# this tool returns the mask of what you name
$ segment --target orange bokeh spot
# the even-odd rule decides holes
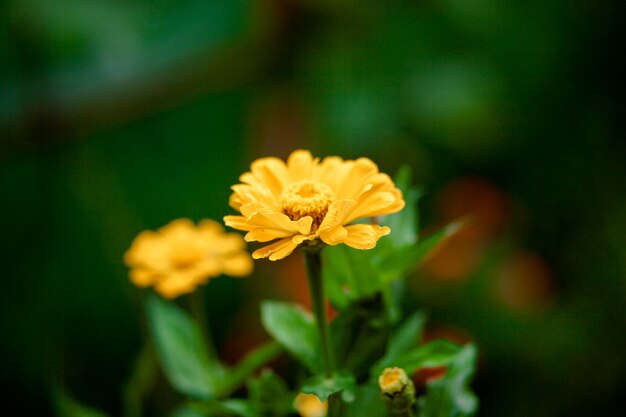
[[[455,180],[444,188],[437,200],[437,213],[439,220],[439,224],[443,225],[462,218],[468,219],[469,225],[447,239],[436,252],[432,254],[424,264],[424,269],[427,275],[440,280],[451,281],[463,279],[473,272],[480,261],[485,247],[491,238],[501,232],[509,220],[509,202],[507,197],[500,191],[484,179],[473,177],[467,177]]]
[[[546,308],[552,300],[553,294],[552,276],[549,268],[543,259],[536,254],[528,252],[517,252],[507,260],[496,274],[497,292],[501,300],[509,307],[514,310],[526,312],[535,312]]]

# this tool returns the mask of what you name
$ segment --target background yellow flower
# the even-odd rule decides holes
[[[253,267],[251,258],[245,250],[245,243],[240,235],[233,233],[226,233],[220,224],[211,220],[202,220],[197,227],[190,219],[177,219],[156,231],[144,231],[138,235],[125,255],[125,262],[131,268],[130,278],[133,283],[140,287],[154,286],[155,290],[165,297],[170,299],[193,291],[198,285],[205,284],[210,278],[223,274],[240,277],[250,274]]]
[[[290,254],[298,245],[318,238],[331,246],[343,243],[358,249],[370,249],[376,246],[378,239],[390,232],[389,228],[371,224],[347,225],[355,220],[397,212],[405,206],[401,191],[397,189],[389,176],[379,172],[377,165],[367,158],[360,158],[356,160],[344,160],[338,157],[328,157],[321,161],[313,157],[309,151],[297,150],[290,155],[286,163],[275,157],[261,158],[252,163],[251,170],[240,177],[241,184],[234,185],[229,204],[240,212],[242,216],[227,216],[223,219],[228,226],[248,232],[245,237],[246,241],[268,242],[275,239],[279,240],[254,252],[254,259],[269,257],[270,261],[281,259]]]

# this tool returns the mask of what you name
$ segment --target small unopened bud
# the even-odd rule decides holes
[[[301,417],[322,417],[326,416],[328,407],[328,401],[321,402],[318,397],[312,394],[299,393],[296,397],[293,404],[294,407]]]
[[[383,371],[378,380],[381,393],[386,404],[392,413],[399,414],[406,413],[412,406],[415,402],[415,388],[413,383],[408,377],[405,371],[401,368],[393,367],[395,368],[387,368]]]

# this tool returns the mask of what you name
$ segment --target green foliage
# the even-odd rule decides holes
[[[475,394],[470,390],[469,385],[471,379],[474,373],[477,352],[475,345],[468,345],[461,349],[448,365],[446,373],[443,378],[433,381],[427,384],[427,392],[425,396],[419,400],[419,404],[421,411],[421,417],[468,417],[473,415],[477,412],[478,406],[478,400]]]
[[[426,318],[425,314],[421,311],[417,311],[407,318],[391,336],[388,343],[385,355],[373,368],[380,371],[389,364],[393,364],[398,358],[415,348],[421,336]],[[376,376],[376,371],[373,375]]]
[[[388,416],[387,408],[382,400],[379,388],[377,383],[366,383],[358,387],[356,391],[355,400],[345,407],[345,417],[361,417],[365,416],[372,417],[384,417]]]
[[[284,302],[264,301],[261,306],[261,320],[264,327],[270,335],[282,345],[287,350],[312,372],[316,372],[320,363],[319,350],[319,340],[314,320],[312,316],[294,304]]]
[[[224,376],[224,370],[217,360],[210,358],[200,330],[196,322],[181,309],[174,304],[163,300],[154,294],[149,294],[146,300],[146,310],[151,331],[163,370],[172,385],[180,392],[193,398],[200,398],[209,399],[215,397],[219,379]]]
[[[289,414],[293,401],[294,396],[289,390],[284,380],[269,369],[264,369],[258,377],[250,379],[247,385],[249,398],[257,407],[260,416],[266,416],[281,417]]]
[[[342,400],[348,403],[354,401],[356,384],[354,375],[347,372],[337,372],[329,378],[322,375],[317,375],[304,382],[300,389],[302,392],[316,395],[322,402],[327,400],[331,395],[340,392]]]
[[[336,318],[331,324],[330,329],[335,350],[335,359],[339,369],[344,369],[353,373],[359,378],[364,377],[372,363],[376,361],[384,353],[389,333],[387,316],[381,295],[368,299],[363,299],[353,303]]]
[[[391,360],[383,360],[371,369],[371,373],[373,377],[377,377],[386,367],[394,366],[402,368],[409,374],[422,367],[436,367],[448,365],[454,359],[461,348],[457,345],[451,342],[441,339],[437,339],[413,349]]]
[[[237,389],[254,371],[276,357],[283,352],[283,348],[276,343],[270,342],[259,347],[246,354],[240,362],[228,371],[224,377],[219,381],[218,389],[219,397],[227,396]]]

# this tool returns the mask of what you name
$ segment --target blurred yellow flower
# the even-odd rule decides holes
[[[193,291],[198,285],[205,284],[210,278],[223,274],[240,277],[251,273],[253,266],[251,257],[245,250],[245,243],[241,236],[235,233],[226,233],[220,224],[211,220],[202,220],[197,227],[190,219],[177,219],[156,231],[143,231],[135,239],[130,248],[125,254],[125,262],[130,268],[130,280],[139,287],[153,286],[163,297],[171,299]]]
[[[229,204],[240,212],[242,216],[227,216],[223,219],[228,226],[248,232],[245,237],[246,241],[268,242],[276,239],[280,240],[253,252],[254,259],[269,257],[270,261],[285,258],[300,244],[318,239],[329,245],[345,244],[358,249],[370,249],[375,247],[379,238],[389,233],[391,229],[373,224],[348,224],[358,219],[393,213],[402,209],[405,204],[401,191],[397,189],[389,176],[379,172],[377,165],[367,158],[360,158],[356,160],[344,160],[338,157],[327,157],[320,162],[319,158],[314,159],[309,151],[299,150],[292,152],[286,163],[275,157],[260,158],[251,164],[251,170],[240,177],[241,184],[234,185]]]
[[[296,397],[294,401],[293,405],[295,409],[301,417],[322,417],[326,416],[328,408],[328,402],[326,401],[322,403],[317,396],[311,394],[299,393]]]

